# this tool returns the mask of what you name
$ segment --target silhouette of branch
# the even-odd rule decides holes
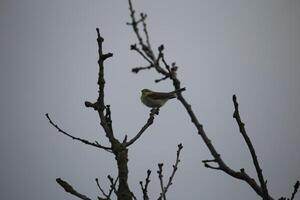
[[[239,170],[241,171],[236,171],[232,169],[225,163],[207,135],[203,128],[203,125],[199,121],[194,112],[191,106],[183,96],[181,93],[177,95],[177,99],[181,102],[189,116],[197,131],[197,132],[201,137],[213,157],[213,161],[218,164],[217,168],[208,164],[210,162],[203,162],[206,167],[213,169],[222,170],[227,174],[235,178],[245,181],[257,194],[265,199],[272,200],[273,198],[267,194],[266,183],[260,179],[261,186],[258,185],[255,180],[246,173],[244,169]],[[164,77],[160,79],[155,80],[155,82],[159,82],[167,79],[171,80],[175,89],[179,89],[182,87],[180,81],[177,77],[177,73],[178,67],[173,64],[171,69],[164,58],[164,54],[163,52],[164,48],[162,44],[158,49],[159,53],[157,59],[155,59],[155,55],[153,51],[152,52],[153,56],[151,60],[155,65],[155,70]],[[137,24],[132,23],[131,25],[135,34],[142,45],[143,45],[143,40],[139,33],[138,29]],[[130,16],[132,21],[135,21],[134,14],[134,9],[133,11],[131,0],[128,0],[130,7]],[[164,67],[160,66],[160,60],[162,60]],[[167,70],[163,69],[166,68]]]
[[[75,137],[66,132],[59,127],[54,123],[52,121],[47,113],[46,116],[51,124],[60,132],[72,138],[73,139],[78,140],[86,144],[100,148],[101,148],[114,154],[118,169],[118,177],[116,181],[114,182],[112,178],[109,175],[108,177],[111,183],[111,188],[108,194],[105,193],[100,186],[100,185],[97,179],[96,181],[100,190],[108,200],[113,192],[117,195],[118,199],[126,200],[130,200],[135,199],[135,197],[129,188],[128,183],[128,150],[125,144],[127,136],[124,140],[124,144],[119,142],[119,140],[115,138],[113,131],[111,114],[110,105],[106,105],[104,101],[104,88],[105,84],[104,73],[104,61],[114,55],[111,53],[103,53],[102,44],[104,40],[100,34],[99,28],[96,28],[97,34],[98,52],[99,56],[98,63],[99,67],[98,78],[97,85],[98,83],[98,95],[97,100],[94,104],[88,101],[85,102],[85,107],[92,108],[97,111],[100,119],[100,123],[111,145],[111,147],[105,147],[101,145],[97,142],[93,143],[83,139]],[[78,193],[70,186],[65,182],[58,179],[58,183],[63,186],[71,193],[84,199],[89,199],[79,193]],[[119,181],[118,189],[116,189],[116,184],[117,180]],[[104,198],[98,197],[99,200],[101,200]],[[133,139],[132,143],[135,141]]]
[[[98,80],[97,82],[99,87],[99,95],[97,101],[95,105],[97,105],[96,108],[98,112],[101,122],[101,126],[102,126],[105,132],[107,137],[112,144],[115,140],[111,126],[111,121],[110,110],[109,106],[105,106],[104,99],[104,88],[105,84],[104,73],[104,61],[108,58],[112,57],[114,55],[111,53],[104,54],[102,48],[102,44],[104,40],[101,36],[99,30],[99,28],[96,28],[97,34],[98,52],[99,56],[98,63],[99,67]],[[103,114],[105,110],[108,115]]]
[[[216,167],[209,164],[207,163],[217,163],[216,159],[212,159],[214,160],[202,160],[202,162],[203,162],[205,167],[212,169],[218,170],[222,170],[221,169],[220,167]]]
[[[136,140],[140,138],[140,137],[151,124],[153,124],[155,114],[158,115],[158,109],[151,109],[149,116],[149,117],[146,123],[141,129],[135,137],[133,138],[128,142],[126,144],[127,147],[134,143]]]
[[[139,44],[142,48],[142,49],[148,57],[151,60],[155,60],[155,58],[152,50],[150,45],[148,32],[147,29],[145,21],[147,16],[145,14],[141,13],[141,18],[140,20],[136,20],[135,14],[135,10],[133,8],[131,0],[128,0],[130,13],[131,18],[131,22],[126,24],[132,26],[137,37],[139,42]],[[140,34],[138,26],[139,22],[143,22],[144,32],[146,36],[146,44],[145,44],[141,35]]]
[[[108,196],[105,192],[100,185],[98,178],[95,179],[97,185],[99,189],[103,195],[104,196],[107,198]],[[98,199],[102,199],[104,198],[98,197]],[[108,197],[108,199],[109,199],[109,198]]]
[[[294,186],[294,190],[290,199],[290,200],[294,200],[295,195],[298,191],[300,183],[298,182],[300,181],[297,181]]]
[[[295,195],[298,191],[299,187],[299,183],[300,185],[299,181],[295,181],[297,182],[295,183],[293,192],[291,196],[291,198],[282,197],[278,200],[294,200]]]
[[[160,197],[159,196],[158,200],[164,199],[162,200],[166,200],[165,189],[164,190],[163,177],[163,163],[159,163],[158,166],[159,170],[157,171],[160,183],[161,190]]]
[[[153,62],[148,58],[146,56],[137,46],[136,44],[132,44],[130,48],[130,49],[135,51],[139,53],[144,59],[148,61],[150,65],[153,65]]]
[[[266,182],[263,175],[262,170],[260,167],[255,150],[249,137],[246,132],[245,128],[245,124],[242,121],[240,117],[239,110],[238,106],[239,106],[238,102],[237,101],[236,95],[233,95],[233,101],[235,110],[233,116],[233,118],[235,118],[239,127],[240,132],[242,135],[250,151],[252,158],[256,171],[260,184],[262,189],[263,195],[263,199],[266,200],[268,199],[268,191]]]
[[[132,72],[137,74],[139,71],[147,69],[150,70],[148,69],[154,68],[154,65],[148,65],[150,66],[142,67],[138,67],[132,68]]]
[[[100,123],[104,130],[107,138],[109,139],[110,143],[114,143],[116,140],[113,134],[112,123],[111,117],[110,106],[109,105],[105,105],[104,98],[104,88],[105,84],[104,73],[104,61],[109,58],[113,56],[113,55],[114,54],[110,53],[103,54],[102,43],[104,42],[104,38],[101,37],[100,33],[99,28],[96,28],[97,33],[98,53],[99,56],[98,61],[99,68],[97,85],[98,83],[98,97],[96,102],[92,103],[88,101],[85,102],[85,106],[88,107],[94,108],[98,113],[100,119]]]
[[[106,147],[101,145],[97,142],[95,142],[93,143],[87,140],[73,136],[60,128],[59,126],[52,121],[48,113],[45,114],[45,115],[49,121],[50,124],[58,130],[58,132],[59,132],[73,139],[81,142],[88,145],[93,146],[98,148],[103,149],[111,153],[111,149],[110,147]]]
[[[128,183],[128,150],[124,144],[120,143],[120,141],[115,137],[113,132],[111,114],[110,105],[106,105],[104,101],[104,88],[105,84],[104,73],[104,61],[114,55],[112,53],[108,53],[104,54],[102,48],[102,44],[104,40],[100,34],[99,28],[96,28],[97,34],[98,52],[99,56],[98,63],[99,66],[98,79],[97,83],[99,88],[98,97],[96,103],[91,103],[87,101],[85,103],[86,107],[91,107],[95,109],[98,113],[100,119],[100,123],[105,132],[106,136],[111,144],[112,152],[114,153],[118,168],[118,177],[119,181],[118,190],[116,191],[118,199],[132,200],[133,195],[129,188]]]
[[[108,195],[110,197],[113,191],[117,196],[116,182],[117,184],[119,177],[116,178],[114,182],[114,180],[109,174],[107,178],[109,179],[110,183],[110,189]]]
[[[146,42],[149,49],[151,49],[151,46],[148,32],[147,27],[147,25],[145,21],[146,21],[147,15],[145,13],[141,13],[140,15],[142,20],[143,28],[144,33],[146,38]]]
[[[66,192],[78,197],[79,198],[83,200],[90,200],[92,199],[76,191],[69,183],[65,181],[60,178],[57,178],[56,181],[61,187],[63,187]]]
[[[150,171],[148,168],[147,172],[147,176],[145,180],[145,186],[144,186],[142,181],[140,181],[140,185],[143,193],[143,199],[145,200],[149,200],[148,192],[147,189],[148,191],[148,186],[150,182],[151,169]]]
[[[166,194],[169,188],[173,183],[172,181],[173,181],[175,174],[178,168],[178,165],[180,161],[179,157],[180,155],[180,153],[183,147],[181,143],[178,145],[178,149],[177,151],[175,164],[173,165],[173,169],[168,181],[167,185],[165,186],[164,187],[163,180],[163,163],[159,163],[158,166],[159,170],[157,172],[159,176],[160,184],[162,192],[161,193],[158,199],[159,200],[164,199],[162,200],[166,200]]]
[[[136,20],[135,14],[135,10],[133,8],[131,0],[128,0],[129,6],[130,16],[131,22],[126,24],[132,26],[134,32],[139,42],[139,44],[141,47],[141,48],[153,64],[155,69],[160,73],[167,75],[168,73],[164,69],[160,67],[158,63],[159,61],[160,60],[156,59],[155,55],[152,49],[150,44],[149,35],[147,30],[146,17],[143,18],[144,14],[142,12],[141,15],[142,20]],[[143,26],[146,39],[146,44],[143,39],[143,38],[140,33],[138,25],[139,23],[137,22],[143,22]],[[134,68],[133,72],[137,73],[136,70],[138,69]],[[148,69],[146,68],[140,68],[138,71],[145,69]],[[147,60],[146,58],[147,62],[149,62],[148,58]]]
[[[97,177],[95,180],[96,182],[98,187],[102,194],[105,198],[99,197],[97,198],[100,200],[104,199],[107,200],[111,200],[111,196],[113,191],[117,196],[116,184],[118,180],[118,176],[115,181],[109,174],[107,177],[109,179],[110,185],[110,189],[107,195],[101,187],[99,183],[99,181]]]
[[[136,195],[135,197],[134,193],[131,192],[131,195],[134,200],[137,200]]]

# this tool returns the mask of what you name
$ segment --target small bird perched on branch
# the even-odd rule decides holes
[[[148,107],[155,108],[159,108],[163,106],[169,99],[176,98],[178,93],[185,91],[185,88],[183,88],[170,92],[158,92],[152,91],[148,89],[144,89],[140,92],[142,92],[141,99],[142,103]]]

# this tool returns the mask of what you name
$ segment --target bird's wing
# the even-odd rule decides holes
[[[148,94],[148,98],[149,97],[153,99],[167,99],[174,98],[177,96],[173,93],[161,92],[155,92]]]

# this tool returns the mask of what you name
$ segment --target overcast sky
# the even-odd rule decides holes
[[[161,77],[153,71],[145,71],[136,75],[131,73],[131,68],[148,64],[129,48],[136,40],[130,27],[125,25],[129,20],[127,1],[81,0],[0,0],[0,95],[0,134],[0,183],[1,199],[46,200],[60,199],[69,200],[76,198],[66,193],[56,184],[55,179],[60,177],[68,181],[79,191],[95,199],[100,194],[94,180],[97,176],[105,188],[109,187],[106,175],[116,176],[115,158],[110,154],[74,141],[59,133],[49,124],[44,115],[47,111],[55,122],[74,135],[104,144],[108,144],[95,111],[84,107],[84,100],[94,101],[97,97],[97,48],[95,27],[99,27],[105,40],[104,50],[115,55],[105,63],[106,93],[106,103],[111,104],[113,123],[116,135],[123,140],[125,134],[132,138],[147,120],[149,109],[140,103],[140,89],[147,88],[162,91],[172,90],[172,84],[169,80],[155,85],[154,80]],[[164,43],[167,62],[176,62],[179,67],[178,76],[187,89],[183,94],[192,106],[209,137],[227,164],[237,170],[244,167],[251,176],[255,176],[251,158],[233,118],[232,94],[236,94],[240,104],[240,113],[254,145],[271,193],[276,198],[286,195],[290,196],[295,181],[300,178],[300,134],[299,130],[300,116],[300,0],[232,0],[228,1],[194,0],[134,0],[135,9],[148,13],[148,26],[153,48]],[[204,168],[201,161],[212,158],[179,101],[173,99],[163,107],[155,122],[129,151],[129,181],[131,189],[140,200],[142,195],[138,182],[145,179],[147,168],[153,171],[149,188],[150,198],[156,199],[160,191],[156,171],[158,162],[164,162],[166,180],[171,172],[178,142],[184,145],[178,172],[167,196],[171,199],[241,199],[248,200],[259,199],[253,190],[246,184],[220,172]]]

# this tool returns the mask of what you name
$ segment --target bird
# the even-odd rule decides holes
[[[176,98],[178,93],[179,93],[186,90],[185,88],[181,88],[171,92],[157,92],[147,89],[142,89],[141,92],[142,93],[140,98],[143,104],[151,108],[159,108],[163,106],[169,99]]]

